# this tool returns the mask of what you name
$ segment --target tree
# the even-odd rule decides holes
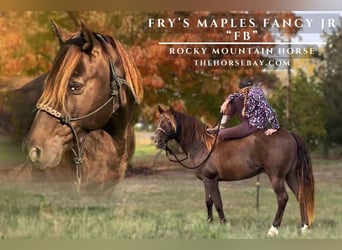
[[[342,76],[342,31],[340,26],[330,35],[327,38],[325,49],[323,54],[324,60],[321,67],[319,72],[321,80],[323,85],[324,101],[326,105],[326,121],[327,141],[326,141],[328,148],[333,143],[342,145],[342,98],[341,100],[342,92],[342,86],[341,82]]]
[[[112,36],[124,43],[133,56],[141,73],[145,92],[144,102],[142,106],[141,118],[149,122],[153,122],[155,117],[157,104],[172,105],[176,108],[185,110],[190,114],[200,118],[204,121],[213,124],[218,117],[219,107],[225,96],[229,93],[237,90],[238,82],[243,76],[252,75],[264,82],[268,77],[261,66],[255,67],[198,67],[194,65],[192,55],[170,56],[167,50],[173,46],[158,45],[158,41],[216,41],[235,42],[244,41],[242,37],[235,39],[227,34],[227,30],[243,32],[249,32],[250,37],[249,42],[274,42],[274,29],[262,26],[263,18],[275,19],[296,18],[292,13],[240,12],[212,12],[208,11],[180,12],[134,12],[78,11],[63,12],[59,11],[38,12],[32,11],[25,12],[4,12],[0,17],[0,28],[7,29],[0,38],[0,74],[9,76],[18,75],[38,75],[48,71],[58,48],[58,43],[50,25],[50,18],[62,26],[72,31],[77,31],[80,18],[84,20],[94,31]],[[208,20],[209,28],[200,28],[195,25],[185,28],[180,21],[174,29],[153,27],[149,28],[147,24],[149,18],[161,18],[174,18],[178,20],[188,20],[189,24],[193,24],[198,20]],[[246,53],[234,56],[237,58],[258,59],[265,59],[260,53]],[[204,59],[229,59],[233,56],[227,53],[219,55],[203,55]],[[214,46],[220,49],[241,48],[241,45],[230,45]],[[232,22],[223,27],[214,25],[225,19]],[[254,19],[255,26],[250,28],[248,24],[249,19]],[[298,31],[279,30],[293,35]],[[247,25],[236,25],[241,20],[246,20]],[[252,45],[256,47],[269,47],[273,45]],[[213,45],[204,45],[208,50],[212,49]]]
[[[291,118],[290,122],[287,121],[286,112],[286,96],[287,92],[283,91],[282,86],[278,84],[278,88],[274,91],[274,95],[269,99],[276,112],[281,125],[294,132],[302,136],[311,149],[315,149],[324,142],[326,135],[325,122],[325,111],[324,98],[322,86],[317,80],[317,76],[312,76],[308,77],[306,73],[300,68],[297,73],[293,78],[291,92],[291,101],[290,106],[291,114]]]

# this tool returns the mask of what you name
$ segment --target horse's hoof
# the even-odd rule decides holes
[[[220,224],[226,224],[226,222],[227,222],[225,218],[224,218],[220,220]]]
[[[301,229],[301,233],[304,234],[308,233],[309,231],[309,226],[305,224],[304,224],[302,228]]]
[[[270,229],[268,231],[267,235],[271,237],[279,235],[278,234],[278,229],[272,225]]]
[[[212,223],[213,222],[213,218],[208,218],[207,221],[208,223]]]

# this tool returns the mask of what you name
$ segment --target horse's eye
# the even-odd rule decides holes
[[[71,82],[68,87],[70,92],[75,95],[83,93],[82,92],[83,88],[83,84],[76,82]]]

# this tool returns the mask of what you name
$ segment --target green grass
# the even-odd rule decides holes
[[[276,199],[266,176],[261,176],[260,205],[259,212],[255,208],[255,178],[234,182],[221,182],[220,186],[225,214],[228,220],[228,224],[220,225],[214,209],[214,222],[209,225],[206,221],[206,212],[204,200],[204,191],[202,182],[196,179],[191,170],[187,170],[170,163],[165,159],[164,153],[155,158],[157,151],[152,144],[137,147],[136,155],[133,162],[134,167],[153,164],[157,174],[149,175],[136,175],[125,179],[117,185],[112,196],[95,196],[88,194],[78,194],[61,183],[14,183],[0,185],[0,237],[11,239],[264,239],[273,219],[276,208]],[[314,166],[316,185],[316,219],[310,233],[306,235],[299,234],[300,220],[298,205],[293,195],[289,192],[289,199],[278,238],[285,239],[342,239],[342,161],[322,160],[314,160]]]
[[[134,157],[141,157],[154,155],[158,153],[160,151],[153,145],[145,145],[143,146],[137,146],[135,150]]]
[[[105,239],[109,238],[113,239],[261,239],[266,238],[266,233],[272,221],[277,203],[265,176],[261,180],[260,207],[258,213],[255,208],[255,179],[238,182],[221,183],[221,192],[223,197],[224,209],[229,222],[224,225],[219,224],[216,213],[212,224],[207,224],[202,183],[194,178],[191,171],[177,169],[170,171],[163,171],[156,175],[146,176],[136,176],[123,180],[116,188],[111,197],[79,196],[71,190],[64,190],[52,184],[27,184],[4,186],[0,189],[0,230],[3,238],[56,239]],[[303,236],[298,233],[300,226],[298,205],[291,193],[278,238],[293,239],[301,238],[308,239],[341,239],[342,225],[342,217],[341,186],[337,183],[327,181],[329,185],[323,181],[316,184],[317,193],[316,220],[314,226],[309,234]],[[335,170],[340,173],[340,169]]]

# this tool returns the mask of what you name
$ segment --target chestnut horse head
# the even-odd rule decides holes
[[[141,102],[143,93],[142,86],[139,80],[140,75],[132,59],[124,49],[120,42],[108,36],[90,31],[83,22],[80,28],[76,33],[72,33],[52,23],[59,40],[60,47],[50,71],[46,78],[42,94],[37,103],[37,113],[29,131],[25,144],[29,158],[34,166],[41,169],[55,167],[60,163],[63,153],[75,146],[79,148],[82,140],[82,136],[88,132],[110,126],[109,133],[113,136],[114,127],[113,117],[121,122],[117,125],[125,128],[118,130],[126,132],[126,127],[131,125],[127,115],[134,105]]]

